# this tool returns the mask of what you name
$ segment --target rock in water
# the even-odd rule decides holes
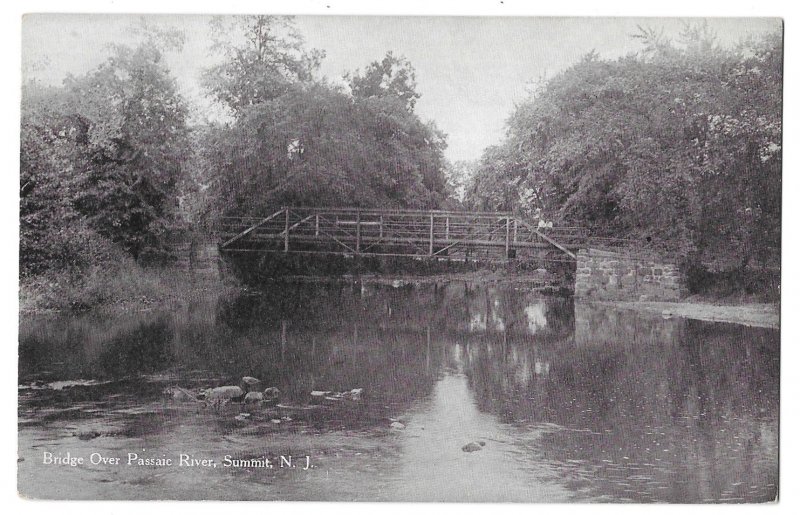
[[[273,405],[277,405],[280,400],[280,390],[276,387],[270,387],[264,390],[262,399],[266,404],[271,406]]]
[[[244,400],[245,403],[253,403],[260,402],[262,401],[264,397],[263,393],[259,392],[251,391],[246,394]]]
[[[249,392],[259,390],[261,385],[261,381],[254,377],[246,376],[241,379],[241,386],[244,391]]]
[[[467,444],[462,447],[462,451],[467,452],[473,452],[482,450],[482,447],[486,445],[484,441],[474,441],[476,442],[471,442]]]
[[[401,430],[405,429],[406,426],[402,423],[397,421],[390,423],[390,428],[393,429],[397,430]]]
[[[238,386],[222,386],[207,390],[205,396],[206,400],[227,399],[231,400],[240,398],[245,395],[244,391]]]
[[[363,388],[359,388],[355,389],[352,389],[349,393],[349,398],[354,401],[360,401],[363,392]]]
[[[102,434],[96,431],[88,431],[86,432],[82,432],[77,434],[77,436],[80,440],[84,440],[84,441],[93,439],[98,437]]]
[[[184,402],[195,401],[197,400],[196,396],[190,391],[178,386],[173,386],[166,388],[163,392],[165,396],[169,397],[173,400],[180,402]]]

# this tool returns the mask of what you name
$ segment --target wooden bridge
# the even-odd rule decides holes
[[[557,261],[576,260],[575,251],[588,245],[614,245],[612,239],[589,238],[585,230],[578,227],[540,227],[510,212],[471,212],[375,209],[285,207],[265,217],[231,217],[222,219],[219,226],[220,250],[224,252],[254,252],[328,254],[355,256],[403,256],[415,258],[501,261],[531,258]]]

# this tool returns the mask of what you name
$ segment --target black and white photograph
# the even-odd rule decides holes
[[[423,16],[293,14],[289,11],[242,14],[34,13],[21,16],[21,85],[19,128],[18,340],[17,348],[16,489],[24,504],[42,500],[161,500],[494,503],[777,504],[780,483],[784,20],[778,17]]]

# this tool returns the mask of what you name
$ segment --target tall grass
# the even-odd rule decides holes
[[[104,308],[142,309],[169,302],[189,301],[201,293],[213,289],[226,289],[233,286],[212,275],[201,275],[174,267],[142,267],[131,259],[124,259],[117,263],[91,267],[87,270],[50,272],[40,276],[20,279],[20,312],[70,311],[76,312]]]

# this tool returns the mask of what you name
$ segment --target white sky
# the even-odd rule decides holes
[[[685,20],[663,18],[400,17],[299,16],[294,21],[310,47],[325,49],[327,56],[322,64],[321,73],[336,81],[345,72],[364,67],[390,50],[409,59],[417,71],[418,90],[422,95],[416,109],[423,119],[432,120],[448,135],[447,157],[453,160],[478,158],[485,147],[498,142],[504,134],[504,123],[516,103],[526,98],[530,81],[560,72],[594,48],[602,57],[613,58],[640,49],[638,41],[630,37],[639,25],[663,28],[668,36],[676,36]],[[29,15],[23,19],[22,42],[23,78],[31,77],[49,84],[60,84],[67,73],[83,74],[106,58],[108,43],[130,43],[133,37],[126,30],[140,16],[112,15]],[[201,114],[209,104],[199,85],[200,71],[215,60],[209,55],[208,23],[211,17],[192,15],[148,15],[148,22],[183,29],[187,37],[183,52],[168,57],[170,68],[177,78],[182,92]],[[732,44],[744,36],[774,30],[780,27],[780,21],[773,18],[713,18],[707,20],[722,44]]]

